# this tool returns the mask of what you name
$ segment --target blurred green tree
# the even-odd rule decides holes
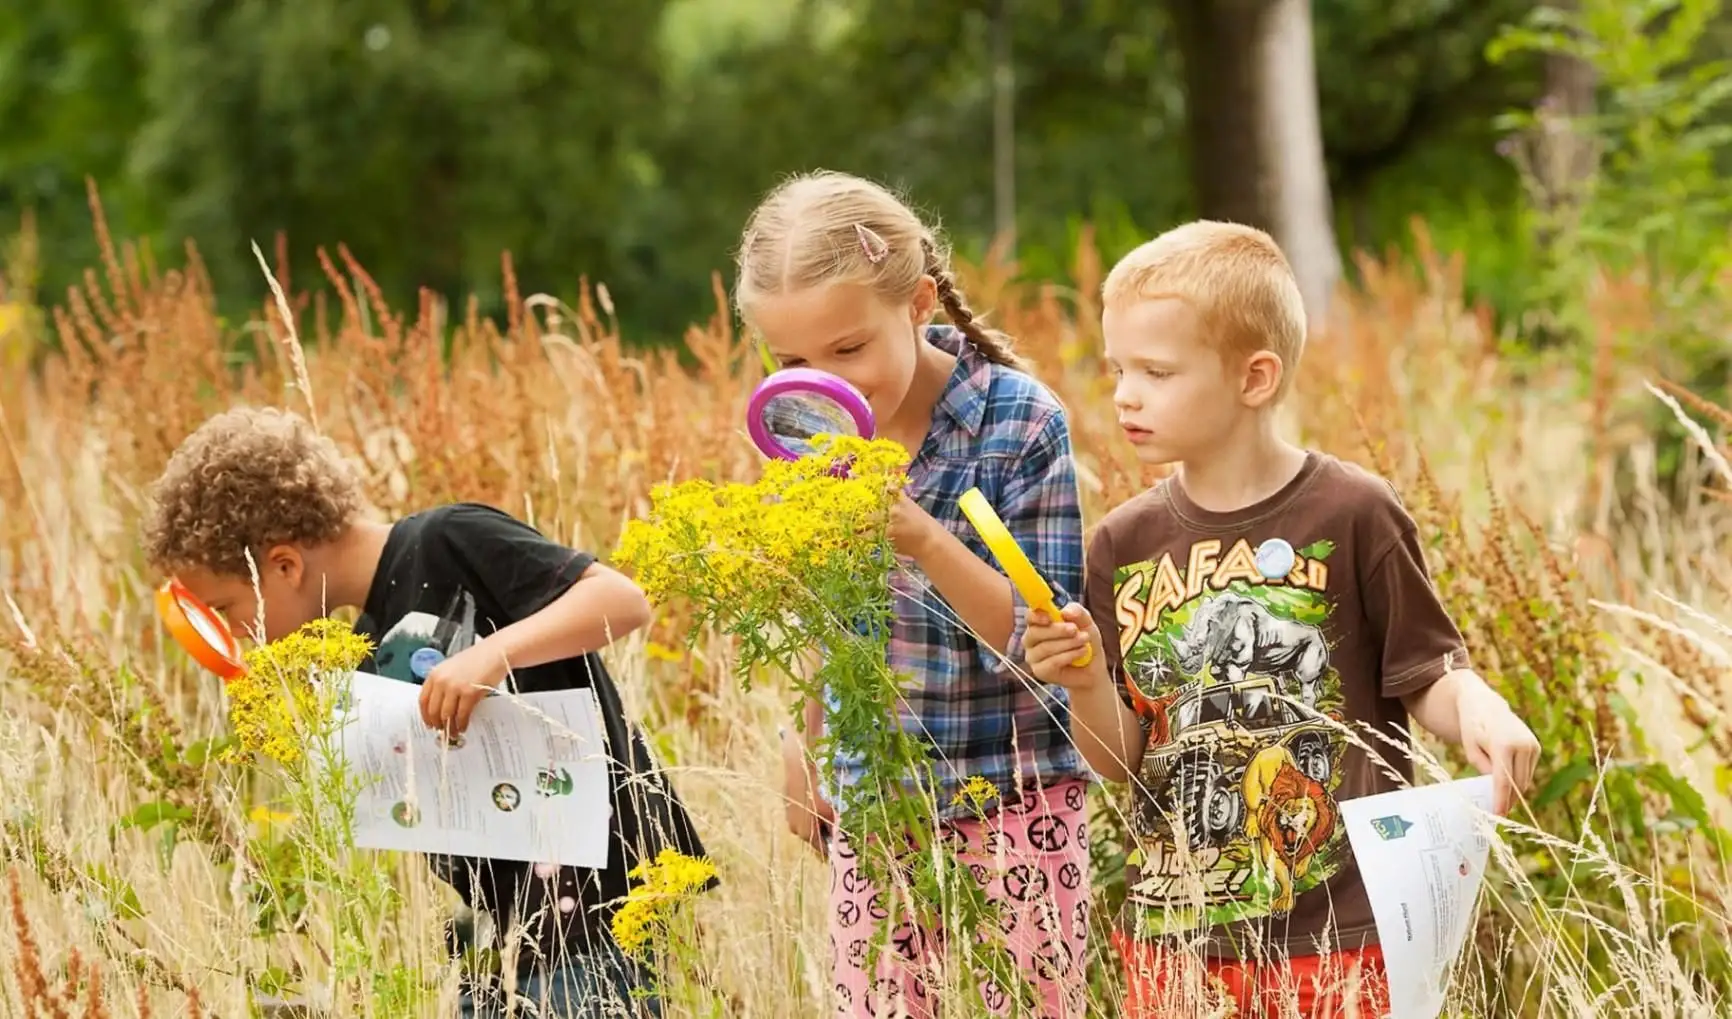
[[[1028,274],[1064,279],[1081,225],[1096,224],[1107,258],[1186,215],[1223,214],[1244,191],[1220,154],[1194,159],[1195,139],[1223,91],[1206,59],[1188,88],[1174,7],[1108,0],[964,0],[943,6],[896,0],[595,0],[554,15],[526,0],[313,0],[292,6],[257,0],[73,0],[50,6],[0,3],[0,229],[10,230],[23,206],[37,209],[52,298],[94,258],[82,181],[95,176],[120,234],[158,233],[158,253],[196,237],[228,301],[256,301],[264,292],[247,245],[286,231],[297,282],[313,283],[312,249],[344,243],[398,302],[424,285],[454,297],[474,290],[497,311],[500,250],[513,251],[523,286],[571,295],[581,274],[607,283],[632,335],[667,339],[710,309],[710,272],[727,269],[740,226],[756,198],[786,172],[828,166],[868,174],[903,188],[971,254],[979,255],[1004,214],[993,203],[1011,174],[1019,263]],[[1526,255],[1516,216],[1523,199],[1516,174],[1494,154],[1493,115],[1540,95],[1539,63],[1488,66],[1483,51],[1499,24],[1518,18],[1535,0],[1312,0],[1324,158],[1342,249],[1404,242],[1411,214],[1424,214],[1446,245],[1475,247],[1468,270],[1510,290]],[[1006,28],[1014,129],[995,184],[994,22]]]
[[[158,225],[147,195],[127,185],[124,174],[130,138],[150,114],[139,85],[143,70],[130,0],[58,0],[54,3],[0,0],[0,234],[18,228],[23,209],[31,210],[46,262],[39,292],[56,299],[99,258],[91,227],[86,178],[102,181],[105,207],[116,232],[122,235],[145,233]]]
[[[646,183],[641,138],[660,108],[661,71],[655,44],[663,0],[591,0],[556,11],[531,0],[315,0],[290,5],[258,0],[153,0],[140,11],[151,116],[132,148],[133,171],[164,200],[168,233],[199,238],[221,286],[230,291],[258,272],[247,245],[285,230],[299,271],[317,271],[307,256],[318,246],[346,245],[394,300],[409,300],[420,285],[453,298],[473,290],[496,307],[501,250],[511,249],[524,288],[570,289],[581,273],[604,271],[620,256],[615,211]]]

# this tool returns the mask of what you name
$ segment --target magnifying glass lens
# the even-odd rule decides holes
[[[227,648],[228,641],[209,611],[198,605],[189,603],[184,599],[176,599],[189,622],[208,646],[214,650],[223,650]]]
[[[198,662],[227,681],[245,672],[245,665],[238,644],[224,621],[179,581],[171,579],[158,588],[155,599],[158,615],[175,641]]]
[[[784,393],[773,397],[765,403],[764,424],[771,435],[783,446],[803,457],[818,452],[815,436],[822,435],[856,436],[858,431],[852,416],[836,402],[816,393]]]
[[[779,371],[760,384],[749,401],[746,418],[752,441],[765,456],[790,460],[799,459],[820,452],[815,439],[819,434],[843,437],[872,438],[875,431],[872,410],[859,390],[838,376],[811,369],[796,368]]]

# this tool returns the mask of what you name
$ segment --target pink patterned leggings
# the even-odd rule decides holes
[[[1084,1019],[1086,994],[1084,954],[1087,945],[1090,880],[1086,823],[1086,782],[1069,779],[1044,788],[1030,789],[983,820],[967,819],[951,823],[950,839],[961,861],[967,864],[989,899],[1003,905],[1005,944],[1041,998],[1037,1012],[1016,1011],[1014,997],[987,978],[977,985],[992,1014],[1057,1019]],[[936,968],[943,965],[943,932],[917,930],[906,920],[897,923],[879,954],[876,975],[865,971],[874,939],[882,939],[881,924],[902,898],[872,889],[856,866],[855,852],[838,831],[831,843],[830,936],[839,1016],[937,1019]]]

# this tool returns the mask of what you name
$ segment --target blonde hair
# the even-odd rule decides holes
[[[791,177],[771,192],[752,214],[745,227],[737,259],[736,306],[744,318],[753,299],[829,284],[852,283],[868,286],[883,299],[897,303],[911,300],[922,276],[932,277],[945,315],[990,362],[1026,371],[1030,367],[1014,350],[1010,337],[980,325],[956,282],[951,266],[949,249],[903,200],[879,184],[842,172],[820,171]]]
[[[1134,249],[1115,265],[1102,284],[1103,307],[1117,310],[1142,301],[1170,298],[1187,302],[1202,319],[1208,341],[1224,353],[1247,354],[1268,349],[1282,360],[1284,371],[1277,399],[1287,391],[1305,346],[1308,324],[1302,296],[1288,260],[1270,235],[1251,226],[1200,219],[1177,227]]]
[[[154,485],[143,529],[145,555],[152,568],[171,571],[194,566],[221,575],[247,577],[251,571],[246,556],[260,557],[267,548],[279,544],[320,545],[337,539],[357,520],[364,506],[359,476],[332,441],[316,433],[303,417],[276,409],[237,408],[210,418],[179,445]]]

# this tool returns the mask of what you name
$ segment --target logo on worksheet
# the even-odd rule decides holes
[[[1384,841],[1392,841],[1401,839],[1414,827],[1412,823],[1397,815],[1374,818],[1370,823],[1374,832],[1380,836]]]

